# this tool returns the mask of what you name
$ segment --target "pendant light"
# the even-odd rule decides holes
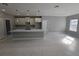
[[[25,15],[30,16],[30,10],[27,10],[27,14]]]
[[[39,16],[40,10],[38,8],[36,16]]]

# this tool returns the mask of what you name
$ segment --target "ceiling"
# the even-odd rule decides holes
[[[79,12],[79,3],[8,3],[8,6],[6,6],[0,3],[0,11],[2,11],[2,9],[5,9],[4,13],[10,14],[13,15],[17,15],[26,16],[28,12],[26,11],[29,10],[29,15],[32,16],[37,16],[35,15],[44,16],[67,16],[75,14],[78,14]],[[39,9],[39,13],[38,11]],[[17,10],[19,11],[16,11]]]

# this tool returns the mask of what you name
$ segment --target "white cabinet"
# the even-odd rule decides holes
[[[24,18],[16,18],[15,20],[15,24],[18,25],[25,25],[25,22],[30,22],[30,18],[28,17]]]
[[[25,25],[26,19],[24,18],[16,18],[15,20],[15,24],[18,25]]]
[[[41,18],[35,18],[35,22],[42,22]]]

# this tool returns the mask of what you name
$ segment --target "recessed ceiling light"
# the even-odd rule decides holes
[[[30,10],[27,10],[27,11],[26,15],[29,16],[30,14]]]
[[[4,12],[7,10],[3,9],[1,10]]]

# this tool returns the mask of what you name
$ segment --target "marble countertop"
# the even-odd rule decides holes
[[[40,29],[33,29],[29,30],[21,29],[15,29],[10,31],[11,32],[44,32],[44,30]]]

